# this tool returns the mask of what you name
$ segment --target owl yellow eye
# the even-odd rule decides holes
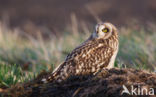
[[[104,28],[103,30],[102,28],[102,32],[106,33],[110,31],[109,30],[108,28]]]

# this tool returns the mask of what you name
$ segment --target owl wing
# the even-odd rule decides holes
[[[75,70],[74,66],[75,65],[77,64],[73,61],[75,61],[75,57],[79,56],[81,52],[85,50],[87,48],[88,48],[89,45],[93,45],[91,43],[93,42],[87,41],[87,42],[82,44],[76,48],[70,53],[68,54],[64,62],[57,66],[54,70],[50,75],[47,75],[47,77],[42,79],[42,82],[47,83],[47,82],[51,82],[53,80],[63,79],[59,77],[63,76],[67,76],[70,74],[67,74],[67,72],[71,72],[71,70]],[[67,75],[62,75],[65,74]],[[73,67],[74,69],[72,69]],[[69,70],[70,68],[70,71]]]
[[[67,56],[66,61],[70,66],[71,69],[65,69],[68,70],[67,72],[74,73],[75,75],[84,74],[94,73],[99,71],[101,69],[108,66],[108,64],[109,66],[112,60],[111,59],[114,53],[115,52],[113,48],[107,45],[107,43],[103,43],[103,42],[101,43],[98,41],[99,42],[93,41],[89,43],[84,44],[86,45],[81,45],[81,46],[75,49]],[[72,70],[74,71],[69,71],[71,70]],[[67,67],[69,67],[68,65]]]

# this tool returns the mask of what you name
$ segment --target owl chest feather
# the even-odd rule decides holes
[[[117,49],[113,52],[113,56],[111,58],[109,63],[107,67],[109,69],[114,67],[114,63],[118,52],[118,46]]]

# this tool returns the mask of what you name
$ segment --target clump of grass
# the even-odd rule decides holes
[[[31,79],[35,76],[33,73],[25,72],[24,73],[20,66],[16,65],[12,65],[0,64],[0,87],[5,88],[10,87],[10,85],[16,84],[18,82],[23,82],[27,81]]]

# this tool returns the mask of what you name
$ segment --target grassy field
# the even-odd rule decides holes
[[[54,35],[48,34],[51,38],[45,40],[40,33],[38,31],[37,38],[33,38],[32,36],[25,34],[27,33],[22,32],[18,29],[10,29],[5,26],[6,25],[0,24],[0,88],[6,88],[18,82],[24,82],[32,79],[39,73],[43,70],[52,70],[60,63],[64,60],[66,55],[74,48],[84,41],[84,40],[88,38],[92,31],[92,29],[88,29],[87,27],[84,27],[82,33],[79,33],[79,32],[78,28],[73,26],[70,32],[68,31],[63,32],[59,37]],[[154,24],[150,24],[150,26],[146,27],[138,26],[140,25],[136,24],[132,26],[119,28],[120,47],[118,55],[115,63],[115,67],[126,68],[145,69],[149,71],[155,71],[156,60],[156,31],[155,26]],[[24,35],[25,37],[22,36]]]

